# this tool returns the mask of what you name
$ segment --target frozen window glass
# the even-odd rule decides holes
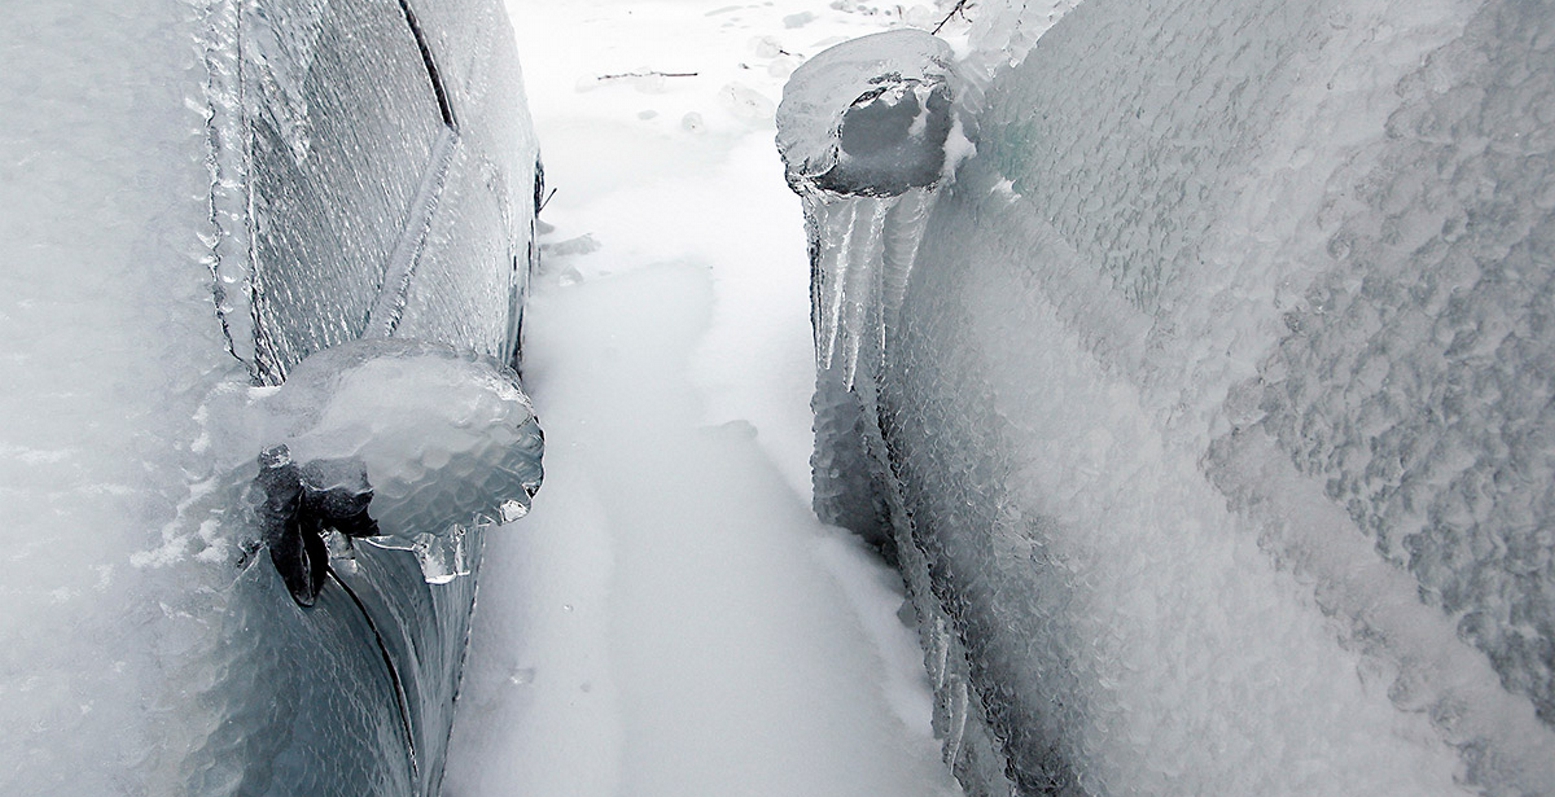
[[[448,133],[448,111],[404,6],[395,0],[277,0],[246,5],[241,36],[244,105],[251,136],[250,189],[257,370],[263,381],[280,382],[288,368],[312,352],[361,336],[392,259],[426,199],[428,177],[440,167],[440,142]]]

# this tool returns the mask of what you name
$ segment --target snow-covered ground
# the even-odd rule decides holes
[[[847,534],[818,524],[809,508],[810,397],[814,375],[805,244],[798,199],[787,189],[773,142],[773,113],[786,77],[803,59],[840,40],[908,22],[933,25],[934,9],[806,0],[731,5],[726,0],[509,2],[550,185],[544,262],[528,307],[524,375],[548,436],[546,483],[529,518],[490,538],[445,791],[448,795],[954,795],[930,729],[930,695],[913,632],[898,618],[903,596],[897,575],[864,554]]]

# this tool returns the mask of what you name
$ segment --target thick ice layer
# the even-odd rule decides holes
[[[133,775],[132,784],[151,783],[147,793],[204,795],[295,794],[436,794],[475,592],[474,578],[460,578],[444,584],[426,584],[415,556],[363,545],[348,562],[335,560],[330,578],[309,609],[296,606],[268,557],[256,551],[233,576],[229,563],[199,568],[184,562],[164,568],[197,584],[215,583],[217,588],[168,604],[182,647],[162,667],[181,689],[160,754],[172,758],[163,769]],[[466,542],[478,556],[484,538],[473,533]]]
[[[950,67],[952,53],[945,43],[918,30],[904,29],[866,36],[826,50],[797,69],[786,86],[777,117],[779,149],[784,159],[789,184],[802,197],[810,240],[829,243],[812,249],[812,314],[818,375],[814,405],[819,435],[846,441],[813,457],[816,510],[823,521],[859,530],[876,546],[891,546],[886,511],[866,464],[871,445],[875,456],[885,456],[879,440],[861,420],[875,415],[874,396],[886,340],[895,325],[901,297],[918,246],[932,190],[954,163],[946,145],[964,154],[961,124],[952,106],[959,83]]]
[[[533,150],[508,32],[496,3],[439,3],[422,22],[426,57],[400,3],[216,2],[204,4],[19,4],[0,33],[0,185],[0,505],[3,509],[0,636],[0,792],[7,794],[428,794],[436,789],[473,596],[473,578],[429,586],[412,554],[362,546],[352,569],[341,564],[310,611],[298,609],[261,551],[247,551],[242,492],[255,477],[260,445],[250,378],[277,380],[282,369],[257,367],[256,340],[287,338],[294,358],[361,333],[361,310],[435,277],[445,303],[404,313],[374,334],[413,334],[509,359],[531,215]],[[428,58],[440,64],[468,171],[444,181],[480,185],[501,212],[472,210],[480,201],[418,191],[424,173],[375,149],[396,120],[373,115],[368,97],[430,87]],[[387,196],[443,198],[423,215],[432,237],[407,236],[419,258],[391,284],[340,247],[377,251],[385,228],[417,230],[415,223],[376,212]],[[405,57],[423,82],[411,85],[403,63],[384,66],[379,84],[363,86],[361,59]],[[300,270],[318,277],[366,267],[337,283],[292,284],[269,277]],[[376,14],[355,40],[314,29]],[[314,227],[316,203],[337,201],[330,231]],[[288,191],[311,184],[299,170],[333,181],[328,192]],[[445,129],[439,104],[396,97],[430,112]],[[395,19],[398,43],[370,44]],[[264,260],[285,248],[299,263]],[[445,257],[463,270],[433,269]]]
[[[176,662],[179,678],[189,682],[199,711],[189,713],[191,748],[176,769],[195,794],[293,793],[298,784],[315,784],[322,793],[349,793],[370,782],[376,794],[428,794],[436,791],[474,594],[472,570],[478,566],[484,533],[497,521],[524,514],[539,483],[542,441],[532,413],[511,371],[487,358],[413,340],[359,341],[316,354],[299,364],[281,389],[228,389],[206,406],[223,431],[217,447],[229,457],[240,451],[280,452],[299,464],[303,483],[354,485],[363,471],[374,495],[367,508],[380,534],[361,547],[332,547],[329,578],[304,610],[295,607],[277,570],[284,564],[258,547],[275,543],[261,536],[267,496],[255,462],[242,462],[210,481],[147,560],[177,571],[189,571],[188,552],[199,551],[201,577],[223,585],[186,612],[209,630],[191,640],[196,654]],[[233,555],[240,557],[235,581],[230,567]]]
[[[1552,271],[1549,119],[1555,119],[1555,17],[1545,5],[1508,2],[1088,2],[1067,14],[1017,67],[995,74],[979,101],[977,153],[936,198],[900,307],[898,327],[886,329],[878,393],[859,397],[862,417],[818,425],[818,461],[873,462],[872,474],[829,481],[852,504],[885,508],[923,618],[945,618],[966,648],[966,672],[1022,794],[1555,794],[1550,674],[1555,668],[1546,419],[1551,377],[1546,278]],[[818,264],[857,244],[851,237],[817,237]]]
[[[902,29],[866,36],[825,51],[796,69],[786,87],[777,115],[778,147],[788,165],[788,178],[797,191],[802,185],[844,195],[895,196],[909,189],[938,183],[945,165],[945,146],[955,120],[950,108],[952,51],[944,42],[919,30]]]
[[[214,247],[222,319],[232,350],[266,384],[276,384],[306,355],[359,337],[397,334],[455,343],[506,360],[512,357],[531,260],[537,147],[524,107],[514,46],[498,6],[482,2],[422,3],[269,0],[261,3],[211,3],[215,38],[207,52],[213,209],[220,232]]]
[[[191,447],[200,432],[194,416],[210,384],[228,371],[220,327],[214,323],[209,270],[201,261],[207,189],[201,121],[184,103],[200,96],[201,66],[189,53],[201,25],[188,7],[170,3],[129,10],[44,3],[9,7],[0,38],[0,105],[0,333],[0,565],[0,718],[0,793],[94,795],[126,792],[152,780],[125,776],[164,764],[163,744],[178,745],[177,692],[160,667],[183,646],[162,607],[170,596],[201,585],[149,575],[130,563],[131,554],[149,547],[211,464]]]
[[[261,449],[285,446],[294,461],[340,460],[361,463],[374,493],[368,510],[380,533],[368,540],[383,547],[415,551],[426,580],[438,584],[469,573],[473,562],[463,540],[471,528],[515,520],[526,514],[542,479],[543,436],[514,372],[489,358],[419,341],[380,339],[347,344],[313,355],[294,368],[286,384],[262,405],[268,422]]]

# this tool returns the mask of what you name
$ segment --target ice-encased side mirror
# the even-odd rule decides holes
[[[293,368],[285,385],[265,401],[264,444],[256,485],[256,519],[272,559],[298,604],[310,605],[322,586],[329,554],[325,533],[338,532],[346,546],[353,537],[381,547],[414,552],[426,581],[440,584],[471,571],[465,536],[470,528],[512,521],[525,515],[542,480],[543,434],[513,371],[490,358],[430,343],[400,339],[375,339],[348,343],[312,355]]]
[[[957,82],[952,65],[953,53],[945,42],[921,30],[902,29],[861,37],[825,50],[797,69],[787,83],[777,117],[777,143],[786,165],[790,184],[797,191],[816,189],[834,194],[886,197],[937,184],[946,170],[946,145],[957,125],[954,101]]]

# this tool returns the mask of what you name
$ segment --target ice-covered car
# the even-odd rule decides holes
[[[1555,415],[1555,193],[1555,11],[1547,4],[1497,0],[1425,5],[1230,0],[1199,3],[1088,0],[1044,33],[1023,60],[985,51],[963,64],[925,34],[901,31],[844,44],[796,70],[779,113],[779,140],[811,230],[818,362],[815,506],[823,519],[856,529],[897,559],[909,583],[939,696],[938,731],[971,794],[1555,794]],[[945,176],[841,182],[816,178],[870,147],[933,148],[934,129],[962,129],[976,153],[950,136]],[[917,100],[935,80],[954,98],[942,111]],[[912,113],[858,114],[884,96]]]
[[[499,3],[486,0],[216,0],[199,3],[22,4],[1,32],[0,269],[0,503],[5,507],[0,670],[0,790],[8,794],[437,794],[487,527],[523,514],[539,481],[540,434],[515,372],[540,176],[511,29]]]

